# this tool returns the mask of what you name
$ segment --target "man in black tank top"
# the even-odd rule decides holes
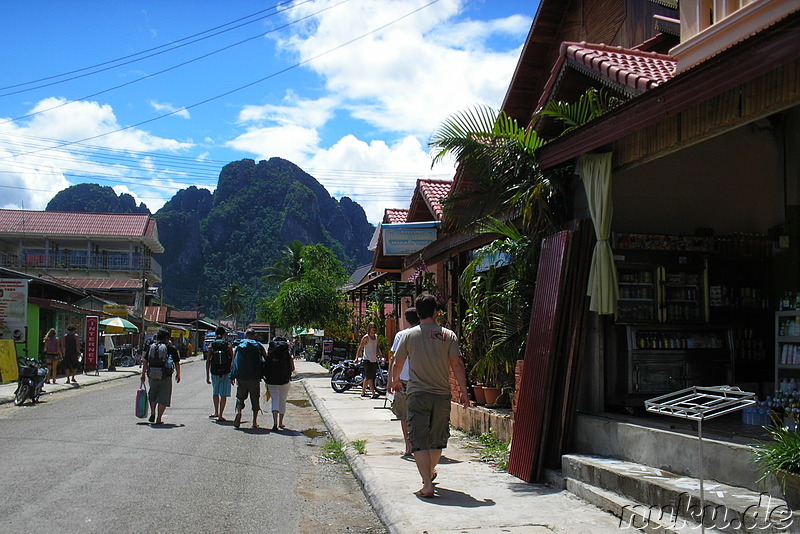
[[[62,341],[62,345],[64,352],[64,366],[67,377],[67,382],[78,384],[75,375],[79,365],[79,358],[81,350],[81,346],[80,337],[75,333],[76,325],[69,325],[67,329],[67,334],[65,334]]]

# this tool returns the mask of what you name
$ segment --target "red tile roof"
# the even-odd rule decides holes
[[[542,107],[550,97],[551,92],[559,77],[564,64],[587,68],[604,77],[640,92],[646,91],[671,79],[674,75],[677,62],[669,56],[646,51],[629,49],[601,44],[562,42],[560,50],[560,56],[554,65],[549,79],[541,95],[538,106]]]
[[[33,234],[60,235],[126,236],[141,236],[152,235],[154,228],[150,223],[151,219],[150,215],[132,214],[110,214],[55,212],[20,210],[0,210],[0,229],[6,232]]]
[[[141,289],[142,283],[140,279],[120,278],[70,278],[66,279],[60,279],[71,286],[86,289],[104,290],[121,289]]]
[[[441,221],[443,217],[442,200],[447,197],[453,184],[453,180],[443,180],[419,179],[414,193],[412,197],[411,204],[409,211],[408,222],[419,222],[424,220],[428,221],[433,220]],[[426,208],[427,213],[420,211],[423,206]]]
[[[383,223],[389,224],[406,223],[409,210],[405,209],[392,209],[386,208],[384,215]]]
[[[167,321],[168,309],[166,306],[146,306],[144,310],[144,316],[147,321],[152,322],[164,323]]]

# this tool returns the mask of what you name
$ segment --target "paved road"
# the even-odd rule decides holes
[[[48,397],[39,405],[0,405],[0,470],[4,495],[0,502],[0,532],[42,532],[129,533],[154,532],[318,533],[334,532],[385,533],[352,474],[345,466],[322,459],[321,446],[328,440],[324,425],[299,383],[293,385],[286,422],[291,431],[280,434],[214,423],[207,417],[211,412],[210,387],[205,382],[203,361],[184,365],[182,382],[174,387],[173,406],[166,413],[163,427],[151,427],[132,416],[137,378],[125,379]],[[260,422],[268,424],[272,417],[262,413]],[[232,419],[232,403],[226,413]]]

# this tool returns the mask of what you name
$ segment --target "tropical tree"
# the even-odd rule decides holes
[[[299,278],[286,280],[281,283],[274,298],[264,300],[258,315],[260,319],[267,320],[274,326],[287,330],[297,326],[321,328],[327,331],[345,331],[349,318],[349,310],[346,304],[344,295],[339,289],[346,280],[347,274],[341,262],[331,250],[320,244],[302,246],[298,256],[302,266]]]
[[[234,324],[234,330],[237,330],[237,321],[244,311],[244,297],[242,288],[237,282],[233,282],[224,288],[220,297],[220,301],[222,305],[223,314],[226,316],[232,317]]]
[[[283,249],[279,258],[274,262],[272,266],[266,268],[264,274],[263,279],[268,282],[274,282],[281,283],[301,280],[303,267],[303,260],[302,255],[303,249],[303,245],[299,240],[294,240]]]
[[[546,142],[535,130],[523,127],[504,113],[481,105],[455,114],[445,120],[433,134],[429,143],[433,151],[433,165],[450,156],[458,163],[460,189],[443,202],[447,220],[453,229],[496,233],[501,237],[482,250],[461,276],[461,292],[468,306],[461,324],[465,343],[472,359],[471,374],[477,378],[501,384],[512,377],[515,361],[523,356],[541,239],[552,232],[569,217],[571,169],[567,167],[544,172],[539,168],[536,153]],[[621,101],[592,88],[575,103],[551,102],[537,113],[552,120],[563,127],[561,135],[601,115]],[[478,268],[486,258],[502,253],[509,258],[508,266],[493,266],[479,273]]]

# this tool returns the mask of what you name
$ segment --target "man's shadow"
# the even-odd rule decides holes
[[[450,506],[468,508],[491,506],[497,505],[492,499],[478,500],[466,493],[436,486],[436,497],[430,498],[418,497],[419,500],[428,503],[443,506]]]

